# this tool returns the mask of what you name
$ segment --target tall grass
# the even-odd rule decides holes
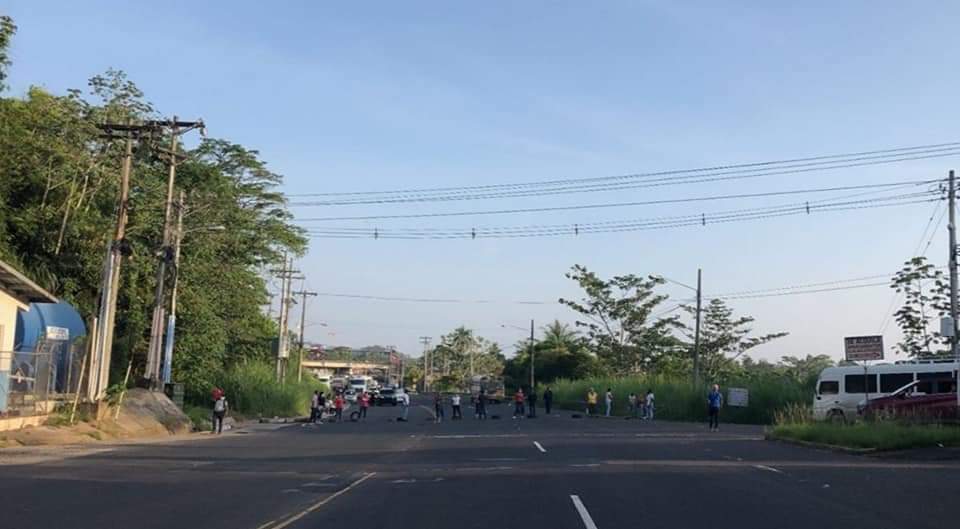
[[[296,382],[296,372],[288,373],[287,382],[281,385],[276,380],[275,368],[269,362],[257,361],[236,365],[225,372],[219,385],[225,392],[232,409],[245,415],[266,417],[307,415],[311,397],[314,390],[324,390],[328,389],[311,377],[304,377],[304,382]]]
[[[694,387],[690,382],[662,376],[616,377],[599,377],[573,381],[561,380],[551,385],[557,407],[583,411],[588,388],[594,388],[600,396],[598,409],[603,410],[603,394],[609,387],[614,395],[613,415],[628,415],[627,397],[631,392],[643,397],[649,388],[655,392],[656,417],[669,420],[692,421],[706,420],[708,387]],[[749,405],[745,407],[725,406],[721,413],[721,420],[725,422],[757,424],[769,424],[774,422],[776,412],[790,405],[807,404],[812,400],[812,389],[788,377],[771,377],[758,380],[730,380],[720,389],[726,397],[726,387],[743,387],[749,390]]]
[[[890,450],[912,448],[942,446],[960,446],[960,428],[955,425],[921,424],[906,424],[893,421],[877,421],[875,422],[859,422],[852,424],[838,424],[822,422],[787,423],[776,425],[770,433],[771,437],[779,439],[788,439],[855,448],[869,448],[881,450]]]

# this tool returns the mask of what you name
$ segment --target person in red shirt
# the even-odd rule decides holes
[[[515,394],[514,398],[515,406],[515,411],[513,417],[514,419],[518,418],[522,418],[524,415],[524,408],[525,396],[523,392],[522,388],[519,388]]]
[[[370,403],[370,396],[365,390],[361,395],[359,399],[360,405],[360,419],[365,420]]]
[[[344,405],[344,398],[342,393],[338,393],[334,401],[335,414],[335,418],[336,422],[341,422]]]

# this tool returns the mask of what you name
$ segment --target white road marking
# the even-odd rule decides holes
[[[537,447],[540,452],[545,453],[546,453],[546,449],[537,441],[534,441],[533,444]]]
[[[527,461],[527,458],[480,458],[475,461],[488,462],[510,462]]]
[[[756,468],[780,474],[784,473],[782,471],[770,466],[759,464],[755,465],[752,465]]]
[[[410,483],[414,483],[418,480],[414,479],[399,479],[391,481],[391,483],[396,484]]]
[[[571,495],[570,497],[583,522],[586,529],[597,529],[597,527],[593,520],[586,508],[580,499],[577,495]]]
[[[591,463],[589,464],[571,464],[568,466],[573,467],[598,467],[601,465],[598,463]]]
[[[524,434],[460,434],[458,435],[433,435],[427,437],[434,439],[471,439],[494,438],[505,438],[528,437]]]
[[[320,501],[301,511],[279,522],[273,521],[261,525],[258,529],[283,529],[313,512],[334,499],[360,485],[360,484],[376,475],[376,471],[366,474],[346,487],[334,493]]]

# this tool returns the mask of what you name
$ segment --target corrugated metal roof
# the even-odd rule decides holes
[[[59,300],[50,293],[29,279],[13,267],[0,259],[0,289],[21,301],[25,303],[37,302],[42,303],[55,303]]]

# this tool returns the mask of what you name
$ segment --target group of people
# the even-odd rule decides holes
[[[647,420],[653,420],[655,415],[655,396],[651,387],[643,396],[632,393],[628,396],[628,407],[631,417]],[[714,384],[707,396],[707,404],[708,426],[711,431],[719,431],[719,412],[723,405],[723,397],[718,384]],[[586,416],[597,416],[598,393],[591,386],[586,395]],[[611,416],[614,402],[614,396],[611,388],[607,388],[604,396],[605,416]]]
[[[343,412],[348,406],[345,394],[341,391],[334,392],[331,400],[322,391],[316,390],[311,397],[311,406],[310,423],[323,423],[325,413],[333,416],[329,419],[333,422],[341,422],[343,418]],[[368,410],[373,403],[373,394],[363,390],[356,398],[359,409],[356,420],[365,420],[368,414]],[[405,421],[407,416],[407,409],[409,405],[409,398],[404,392],[397,396],[399,403],[403,408],[402,417],[397,420]]]
[[[514,402],[514,411],[513,418],[516,419],[525,417],[530,418],[536,418],[536,406],[538,398],[535,390],[531,387],[526,393],[519,387],[513,398]],[[543,392],[543,402],[544,410],[547,415],[551,414],[553,403],[553,391],[548,385]]]
[[[628,396],[628,405],[630,416],[642,420],[653,420],[655,413],[655,396],[652,388],[647,391],[645,395],[639,395],[632,393]]]

